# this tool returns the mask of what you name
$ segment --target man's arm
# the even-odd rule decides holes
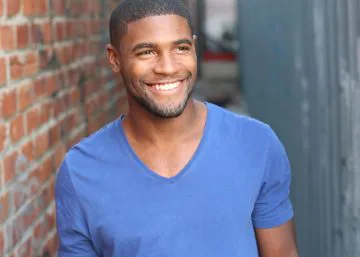
[[[290,195],[291,173],[290,164],[284,147],[273,131],[270,131],[269,142],[267,149],[267,162],[261,188],[256,202],[252,216],[260,257],[298,257],[296,246],[294,222],[293,219],[293,210],[289,195]]]
[[[68,168],[65,161],[64,161],[58,172],[55,188],[56,216],[57,228],[57,232],[59,240],[58,257],[98,257],[92,244],[84,216],[81,209],[80,204],[70,177]]]
[[[298,257],[298,254],[296,244],[296,239],[293,219],[281,225],[273,228],[266,229],[262,228],[255,229],[258,247],[259,251],[259,255],[262,257]]]

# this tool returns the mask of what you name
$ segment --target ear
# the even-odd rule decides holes
[[[107,44],[106,47],[107,54],[108,60],[109,63],[114,73],[119,73],[121,69],[120,60],[120,55],[117,49],[112,46],[111,44]]]

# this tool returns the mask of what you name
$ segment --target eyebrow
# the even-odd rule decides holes
[[[192,41],[188,39],[181,39],[174,42],[175,45],[184,44],[192,45]]]
[[[132,52],[138,51],[138,50],[146,48],[146,49],[151,48],[156,48],[157,46],[157,45],[152,43],[148,43],[144,42],[146,43],[140,43],[134,46],[131,51]],[[192,45],[192,44],[191,40],[187,39],[181,39],[173,42],[174,46],[175,45],[185,44]]]

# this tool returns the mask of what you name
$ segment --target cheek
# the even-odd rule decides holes
[[[129,67],[128,72],[132,78],[132,80],[143,80],[149,72],[149,69],[150,65],[149,65],[144,62],[134,62],[129,65]]]

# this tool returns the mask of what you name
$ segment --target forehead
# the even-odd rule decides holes
[[[121,40],[121,46],[130,47],[136,44],[144,42],[159,44],[166,43],[185,38],[191,38],[192,36],[190,27],[186,19],[180,16],[176,15],[163,15],[159,16],[152,16],[148,17],[132,22],[128,23],[127,31]]]

